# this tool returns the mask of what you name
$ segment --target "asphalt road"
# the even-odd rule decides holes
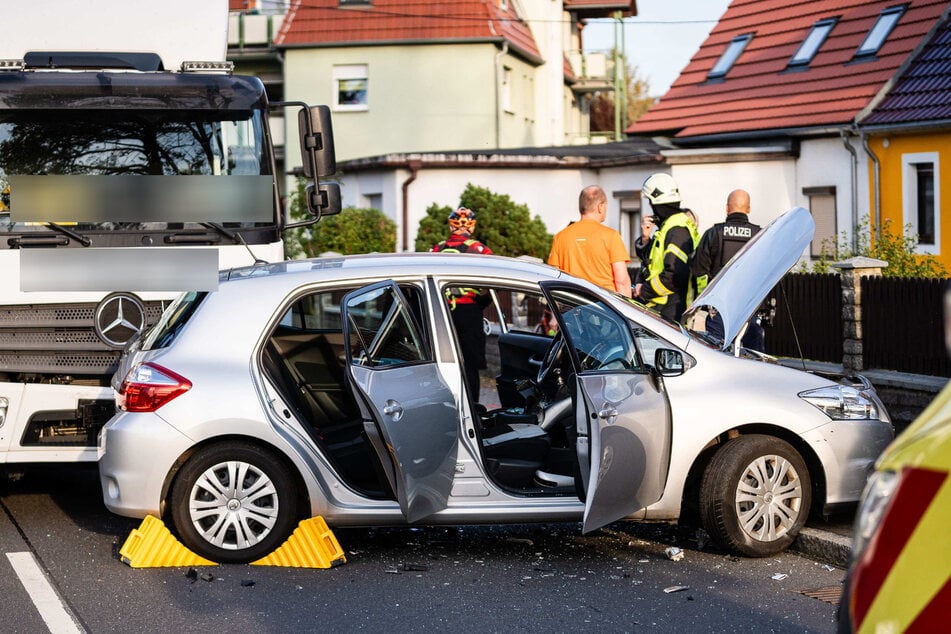
[[[734,557],[706,543],[702,533],[677,527],[618,523],[584,537],[577,523],[502,527],[339,529],[334,532],[349,562],[330,570],[310,570],[236,565],[194,568],[133,569],[118,561],[118,550],[138,521],[112,516],[101,504],[95,470],[87,467],[57,467],[29,472],[15,483],[0,478],[0,594],[0,622],[5,632],[293,631],[428,631],[464,628],[468,631],[832,632],[835,628],[835,597],[845,572],[792,553],[758,560]],[[664,553],[669,545],[683,548],[684,558],[673,562]],[[825,601],[803,592],[825,595]]]

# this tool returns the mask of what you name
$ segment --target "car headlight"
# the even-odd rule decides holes
[[[854,561],[859,560],[864,550],[880,524],[895,491],[900,481],[900,473],[892,471],[876,471],[869,478],[859,507],[854,528],[852,555]]]
[[[830,386],[802,392],[799,396],[822,411],[833,420],[868,419],[882,419],[881,412],[877,401],[864,392],[849,386],[841,385],[830,385]]]

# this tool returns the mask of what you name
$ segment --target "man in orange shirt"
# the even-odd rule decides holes
[[[607,215],[607,196],[599,186],[593,185],[582,189],[579,199],[580,220],[571,224],[555,235],[548,263],[566,272],[628,297],[632,296],[632,286],[627,267],[630,257],[618,231],[602,225]]]

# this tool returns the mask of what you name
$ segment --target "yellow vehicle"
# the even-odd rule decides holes
[[[951,386],[950,382],[925,411],[886,449],[866,487],[856,521],[852,560],[839,613],[839,631],[872,632],[924,632],[951,631],[951,494]]]

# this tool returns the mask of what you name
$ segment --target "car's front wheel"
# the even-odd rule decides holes
[[[195,553],[218,563],[247,563],[264,557],[283,543],[293,529],[297,514],[294,480],[288,467],[270,452],[249,443],[227,442],[202,449],[188,460],[177,475],[171,491],[171,515],[175,529],[183,543]]]
[[[778,438],[762,435],[746,435],[732,439],[714,454],[702,478],[700,494],[700,510],[703,526],[718,543],[733,551],[747,556],[762,557],[780,552],[792,543],[808,517],[811,504],[811,480],[804,460],[790,444]]]

